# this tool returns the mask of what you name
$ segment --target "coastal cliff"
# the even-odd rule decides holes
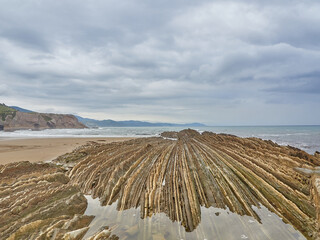
[[[34,130],[54,129],[56,128],[60,129],[67,128],[87,128],[84,124],[80,123],[75,116],[67,114],[40,113],[34,112],[22,112],[12,108],[6,106],[2,104],[0,107],[0,130],[9,131],[29,129]]]

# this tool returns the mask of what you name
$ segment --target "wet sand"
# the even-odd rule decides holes
[[[24,161],[36,162],[43,161],[47,161],[52,160],[61,155],[71,151],[77,147],[85,144],[92,141],[103,143],[108,143],[116,141],[122,141],[131,139],[133,138],[119,137],[120,138],[113,137],[108,138],[44,138],[22,139],[0,139],[0,164],[5,164],[13,162]]]

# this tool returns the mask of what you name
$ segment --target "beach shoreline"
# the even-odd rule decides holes
[[[84,145],[92,141],[102,143],[106,143],[122,141],[133,139],[133,137],[90,137],[86,138],[82,137],[80,138],[70,137],[68,138],[0,138],[0,165],[6,164],[14,162],[24,161],[37,162],[49,161],[54,159],[66,153],[70,152],[79,146]]]

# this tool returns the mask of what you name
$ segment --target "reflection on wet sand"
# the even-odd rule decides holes
[[[84,238],[91,236],[106,225],[112,229],[112,233],[116,235],[121,239],[191,239],[243,239],[270,240],[277,239],[296,240],[305,239],[304,236],[290,225],[285,223],[276,215],[263,206],[260,208],[252,207],[261,219],[261,224],[252,217],[239,215],[231,212],[227,209],[222,209],[210,207],[210,208],[201,207],[201,221],[197,228],[191,232],[186,232],[179,222],[173,222],[163,213],[159,213],[144,219],[140,219],[140,208],[133,208],[122,211],[116,211],[117,202],[107,206],[101,206],[98,198],[94,199],[90,196],[86,196],[88,203],[88,207],[85,213],[87,215],[94,215],[95,219],[91,222],[89,230]]]

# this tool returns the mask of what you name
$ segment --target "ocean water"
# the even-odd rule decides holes
[[[301,149],[311,154],[312,154],[316,151],[320,151],[320,125],[315,126],[230,126],[208,127],[198,127],[194,129],[200,132],[209,131],[216,133],[227,133],[242,137],[256,137],[267,140],[271,140],[281,145],[290,145]],[[75,137],[140,137],[157,136],[164,131],[179,131],[185,128],[181,127],[107,127],[103,128],[77,129],[53,129],[38,131],[24,130],[12,132],[0,132],[0,138],[28,138]]]
[[[112,234],[116,234],[121,239],[148,239],[187,240],[199,239],[203,240],[216,239],[239,240],[237,239],[264,240],[282,239],[289,240],[305,240],[304,236],[290,225],[283,222],[282,219],[262,205],[253,208],[259,217],[261,221],[259,222],[252,217],[246,216],[241,216],[232,212],[227,209],[223,209],[211,207],[209,208],[201,207],[201,221],[194,231],[190,232],[186,232],[179,222],[173,222],[163,213],[158,213],[144,219],[140,219],[140,207],[121,211],[117,211],[117,202],[107,206],[101,206],[98,198],[94,199],[90,196],[86,196],[88,202],[88,206],[84,215],[93,215],[95,217],[89,226],[89,229],[84,238],[90,237],[101,229],[102,227],[107,226],[111,229]]]

